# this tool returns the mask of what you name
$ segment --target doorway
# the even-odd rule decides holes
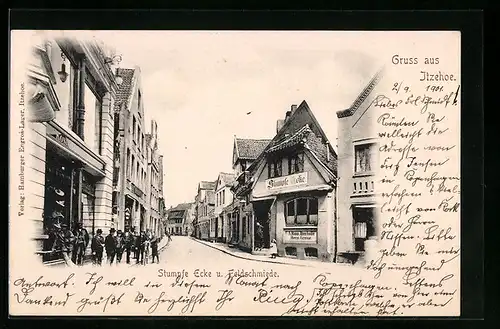
[[[274,200],[266,200],[253,203],[254,212],[255,216],[254,235],[255,247],[270,248],[271,236],[270,238],[271,215],[271,206]]]

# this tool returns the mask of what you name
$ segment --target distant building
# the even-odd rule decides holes
[[[156,121],[152,120],[151,123],[151,133],[146,134],[147,162],[147,179],[148,183],[146,192],[148,196],[148,209],[147,216],[148,220],[147,227],[158,236],[162,233],[162,219],[163,221],[162,208],[163,190],[161,177],[163,176],[162,157],[159,153],[158,146],[158,127]]]
[[[194,203],[183,203],[172,208],[167,211],[167,228],[168,232],[172,235],[186,235],[186,236],[190,234],[190,228],[192,221],[194,209]]]
[[[203,181],[199,183],[198,188],[197,194],[195,198],[195,209],[194,232],[196,238],[209,240],[210,235],[210,222],[211,216],[213,216],[215,204],[215,182],[211,181]]]
[[[365,256],[366,249],[376,247],[378,236],[377,228],[378,214],[375,193],[375,177],[378,166],[378,151],[376,135],[373,124],[376,120],[375,108],[368,106],[373,102],[375,92],[381,79],[381,71],[375,75],[348,109],[337,112],[338,122],[338,152],[339,156],[338,171],[340,179],[338,186],[338,236],[337,243],[339,262],[356,261],[359,256]]]
[[[140,69],[137,67],[133,69],[118,69],[116,74],[124,80],[118,91],[118,96],[115,105],[115,158],[113,188],[113,217],[118,229],[126,230],[133,228],[137,231],[144,231],[148,226],[149,199],[147,193],[150,185],[147,178],[148,162],[147,156],[148,154],[145,134],[144,105]]]
[[[233,200],[233,195],[230,190],[235,180],[234,174],[221,172],[216,182],[215,193],[215,201],[214,218],[212,218],[211,227],[211,236],[218,242],[226,242],[228,239],[230,228],[230,221],[227,220],[226,207],[232,204]]]
[[[233,150],[233,169],[235,180],[231,189],[235,196],[231,205],[227,206],[225,210],[227,218],[230,223],[230,228],[229,243],[246,250],[252,250],[252,242],[251,233],[249,227],[249,223],[251,216],[249,209],[248,187],[251,177],[249,169],[253,163],[262,153],[272,140],[268,139],[249,139],[237,138],[235,135]]]

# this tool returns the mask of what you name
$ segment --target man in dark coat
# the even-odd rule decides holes
[[[105,240],[103,236],[102,235],[102,230],[98,229],[95,236],[94,236],[92,240],[91,247],[93,259],[94,264],[100,266],[102,265],[103,250],[104,248]]]
[[[157,263],[159,263],[158,248],[159,239],[154,235],[152,235],[151,240],[151,245],[152,259],[152,263],[155,263],[155,257],[157,261]]]
[[[105,240],[105,246],[107,257],[108,262],[111,266],[115,258],[116,254],[116,249],[117,245],[115,235],[116,230],[113,228],[111,228],[109,233]]]
[[[127,230],[124,235],[124,248],[126,255],[126,263],[129,264],[130,264],[130,254],[134,247],[134,237],[132,233],[127,229]]]
[[[135,231],[134,238],[135,257],[137,265],[141,260],[141,255],[142,239],[142,235],[136,232]]]
[[[72,260],[75,264],[79,265],[83,265],[83,260],[85,253],[87,247],[89,242],[89,235],[86,229],[84,228],[82,223],[77,223],[76,227],[73,233],[75,241],[72,252]]]
[[[121,263],[121,261],[123,253],[125,247],[124,244],[124,236],[122,231],[120,230],[118,230],[116,237],[116,264]]]

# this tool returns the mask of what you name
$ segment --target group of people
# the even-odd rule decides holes
[[[148,265],[151,256],[152,263],[159,262],[158,245],[162,238],[154,235],[150,230],[142,231],[139,233],[135,232],[135,229],[123,231],[111,228],[109,233],[105,238],[102,234],[102,230],[98,229],[92,240],[91,248],[94,265],[102,265],[104,250],[106,253],[107,263],[111,265],[114,263],[118,264],[122,262],[123,255],[125,254],[125,263],[130,264],[132,256],[137,264]]]
[[[107,236],[103,235],[102,229],[97,229],[96,233],[92,238],[91,243],[92,263],[97,266],[102,266],[104,251],[108,265],[121,263],[125,253],[125,263],[130,264],[132,256],[137,264],[148,264],[151,258],[152,263],[159,262],[158,245],[163,237],[156,237],[150,230],[142,231],[138,233],[133,228],[124,232],[111,228]],[[62,253],[67,264],[80,266],[83,265],[86,251],[90,240],[90,236],[87,230],[83,227],[82,223],[77,223],[72,231],[65,223],[55,222],[50,233],[52,246],[51,250]],[[169,242],[172,238],[168,235]]]

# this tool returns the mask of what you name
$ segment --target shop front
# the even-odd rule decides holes
[[[45,188],[43,214],[43,227],[46,238],[43,244],[43,261],[47,263],[56,262],[62,260],[62,255],[53,251],[55,237],[53,233],[59,228],[64,230],[75,231],[80,223],[87,230],[90,239],[96,230],[96,186],[104,178],[104,162],[97,157],[75,136],[70,132],[53,121],[47,125],[45,164]],[[88,249],[86,254],[91,253]],[[90,248],[90,244],[86,247]]]
[[[255,220],[254,231],[256,251],[269,249],[274,239],[279,256],[301,259],[314,259],[330,262],[335,260],[335,187],[328,172],[322,168],[309,151],[305,150],[300,153],[297,149],[268,155],[267,161],[261,164],[260,174],[253,188],[251,198]]]

